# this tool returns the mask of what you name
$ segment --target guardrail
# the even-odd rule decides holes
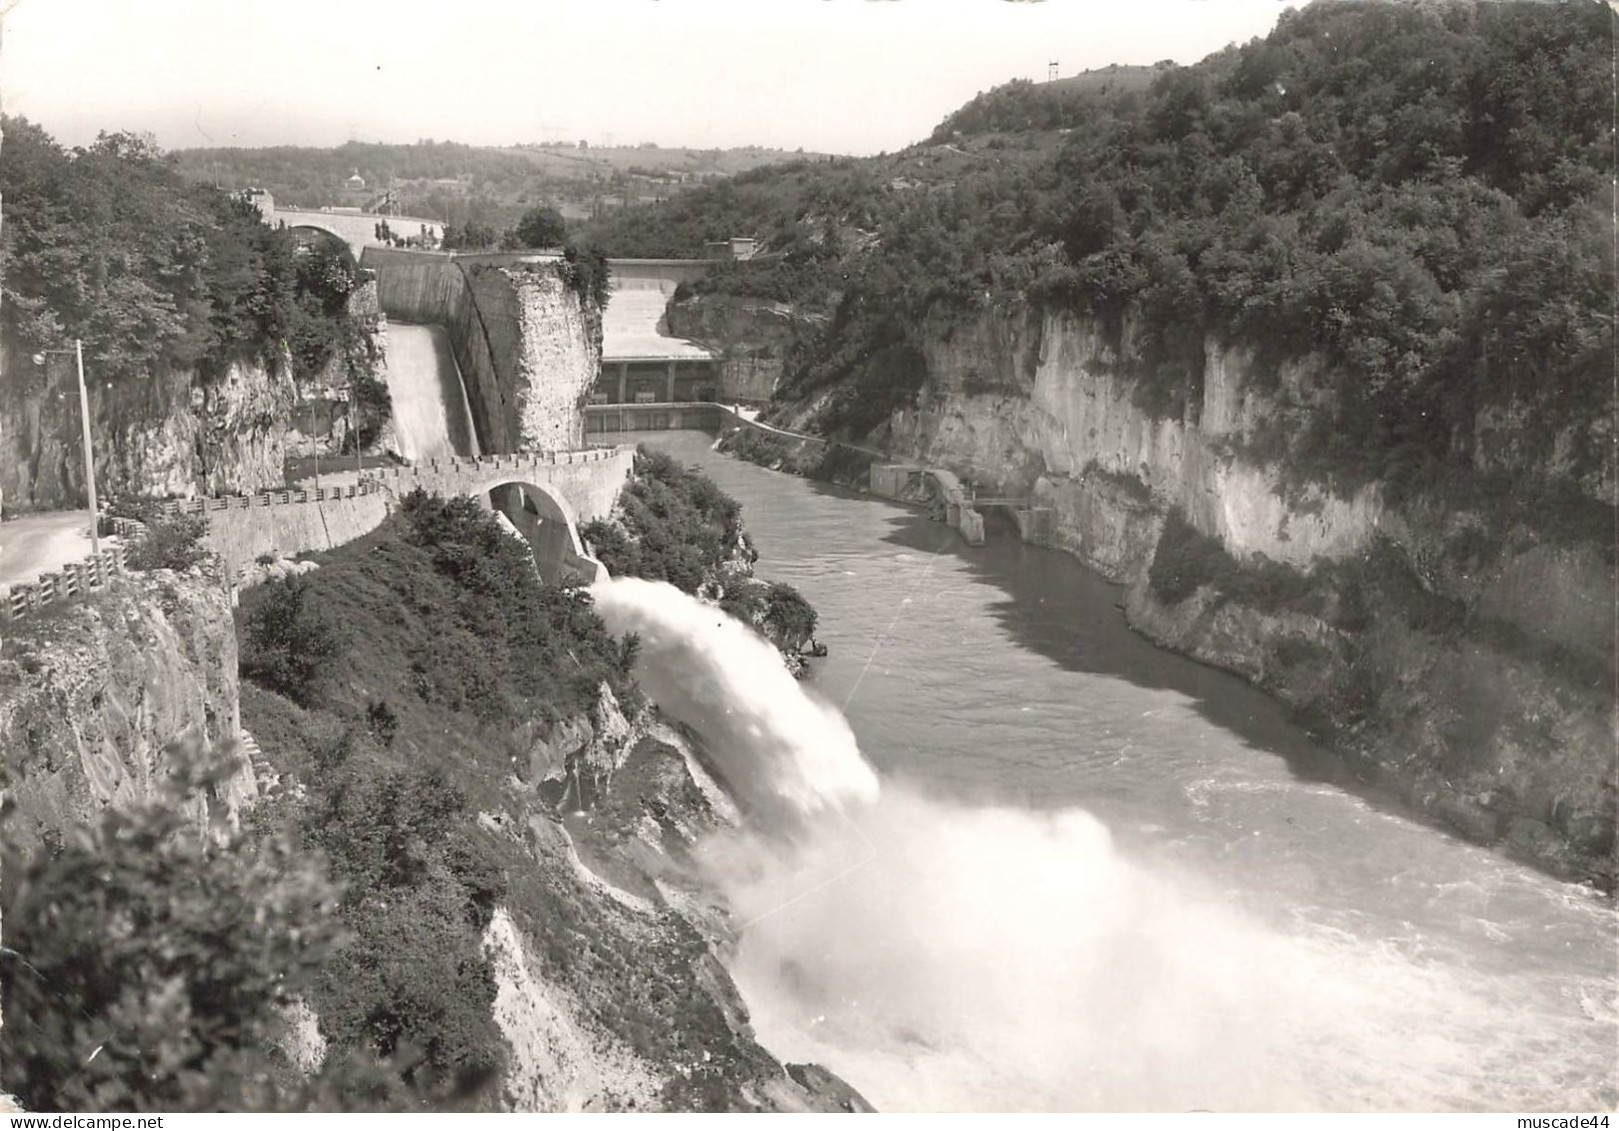
[[[147,527],[139,521],[120,517],[111,519],[113,533],[125,539],[83,559],[64,565],[61,569],[43,573],[34,581],[14,584],[6,588],[0,600],[0,617],[9,622],[18,620],[55,603],[89,595],[93,591],[105,587],[114,575],[127,572],[126,560],[129,546],[145,536]]]
[[[506,453],[480,457],[443,457],[399,467],[366,469],[360,483],[328,488],[290,489],[166,502],[155,507],[155,514],[168,517],[312,503],[361,497],[395,489],[398,484],[445,473],[486,469],[518,469],[599,462],[613,458],[621,451],[618,445],[596,445],[576,450]],[[0,617],[11,622],[57,602],[83,596],[106,585],[113,575],[126,572],[127,549],[146,535],[145,523],[117,516],[109,520],[115,534],[124,539],[95,554],[40,576],[36,581],[14,584],[0,594]]]
[[[328,488],[264,491],[249,495],[228,495],[167,502],[158,506],[157,513],[167,517],[182,515],[194,515],[236,509],[245,509],[351,498],[377,492],[382,488],[373,483],[362,482],[356,485]]]

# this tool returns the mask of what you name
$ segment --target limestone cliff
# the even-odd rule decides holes
[[[803,316],[787,304],[766,300],[717,294],[688,297],[670,304],[666,313],[668,331],[672,336],[688,339],[713,351],[719,359],[721,399],[749,403],[769,402],[781,378],[784,362],[796,334],[807,324],[822,322],[824,318]]]
[[[360,330],[353,340],[353,357],[340,351],[318,373],[308,374],[301,390],[286,356],[272,365],[259,361],[232,361],[216,376],[186,370],[162,369],[116,383],[98,380],[92,359],[85,360],[98,491],[104,500],[122,495],[185,498],[282,486],[290,434],[308,432],[299,408],[316,389],[347,386],[353,366],[370,373],[376,363],[376,284],[365,280],[348,296],[347,315]],[[44,366],[31,366],[27,358],[6,357],[8,380],[0,384],[0,486],[8,511],[45,510],[84,505],[80,412],[72,357],[51,356]]]
[[[91,602],[55,606],[9,626],[0,674],[0,761],[8,778],[7,796],[16,803],[16,833],[32,841],[93,817],[106,805],[156,798],[170,744],[189,735],[220,748],[236,743],[239,727],[236,643],[228,590],[217,576],[197,571],[184,575],[160,571],[123,576]],[[257,795],[252,769],[244,761],[194,818],[230,820]]]
[[[1132,624],[1162,644],[1241,674],[1282,697],[1367,772],[1474,839],[1500,844],[1563,873],[1612,885],[1615,873],[1615,572],[1612,450],[1600,468],[1577,479],[1563,473],[1555,455],[1589,438],[1559,438],[1549,464],[1521,468],[1527,480],[1555,481],[1575,500],[1550,519],[1471,482],[1434,484],[1392,502],[1378,480],[1344,494],[1286,479],[1254,442],[1266,425],[1295,423],[1332,383],[1318,357],[1289,362],[1266,384],[1250,351],[1209,340],[1202,371],[1189,374],[1186,409],[1175,417],[1155,415],[1137,404],[1128,325],[1122,340],[1077,317],[1005,309],[929,328],[922,343],[929,376],[915,407],[894,413],[882,431],[896,454],[952,470],[999,494],[1026,495],[1055,513],[1055,543],[1130,588],[1127,613]],[[1484,445],[1478,471],[1505,457],[1500,445]],[[1506,428],[1498,413],[1478,420],[1481,435]],[[1612,406],[1587,426],[1600,445]],[[800,420],[814,417],[812,404],[796,406]]]
[[[475,265],[468,270],[469,289],[501,379],[502,409],[499,419],[504,444],[485,451],[558,450],[583,446],[582,403],[600,368],[601,339],[600,314],[570,290],[549,263],[508,267]]]
[[[87,373],[92,410],[92,443],[96,454],[98,489],[104,498],[128,493],[180,498],[226,491],[246,491],[282,484],[286,429],[296,397],[291,377],[261,364],[232,363],[218,380],[202,382],[188,371],[162,371],[141,380],[108,386]],[[9,509],[21,510],[83,505],[84,494],[78,399],[70,359],[63,365],[52,363],[50,376],[6,383],[0,394],[0,480]]]

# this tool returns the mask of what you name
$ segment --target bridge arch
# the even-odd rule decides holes
[[[564,494],[530,477],[504,470],[472,485],[469,492],[479,499],[487,497],[493,509],[505,516],[529,544],[542,577],[549,583],[572,579],[592,583],[606,573],[604,567],[588,555],[579,533],[577,516]]]
[[[315,231],[323,233],[336,239],[341,242],[346,242],[342,233],[333,226],[307,220],[287,221],[285,227],[287,231],[292,232],[303,230]]]

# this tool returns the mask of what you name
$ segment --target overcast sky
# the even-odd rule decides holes
[[[29,117],[68,145],[90,142],[101,128],[151,131],[164,148],[437,139],[489,145],[585,138],[594,144],[747,145],[859,154],[897,149],[926,136],[942,117],[977,92],[1016,77],[1043,80],[1051,59],[1067,74],[1112,63],[1192,62],[1226,45],[1266,34],[1286,5],[1275,0],[722,0],[19,0],[5,20],[0,90],[5,112]]]

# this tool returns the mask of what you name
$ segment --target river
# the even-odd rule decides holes
[[[763,576],[795,585],[815,604],[828,657],[815,663],[811,687],[841,710],[883,783],[885,814],[847,819],[848,829],[774,851],[754,844],[715,865],[744,927],[731,964],[763,1042],[784,1059],[825,1062],[884,1109],[1612,1110],[1619,1043],[1619,919],[1600,898],[1461,841],[1356,788],[1276,704],[1233,677],[1155,648],[1124,627],[1120,590],[1059,553],[1022,545],[1003,527],[977,550],[915,511],[718,456],[697,432],[633,436],[700,467],[742,503]]]

